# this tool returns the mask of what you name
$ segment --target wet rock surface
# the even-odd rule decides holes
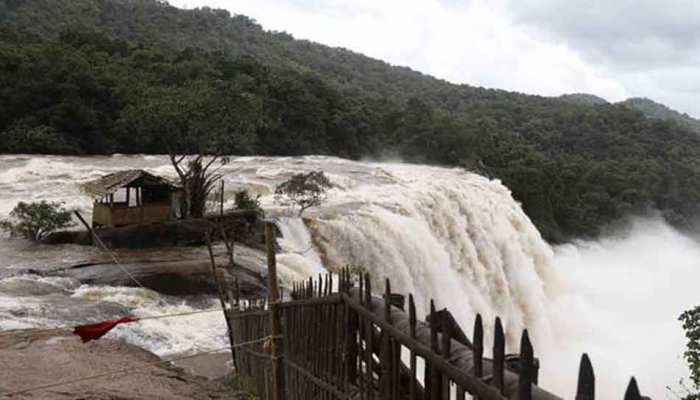
[[[118,265],[111,257],[100,260],[89,261],[46,273],[47,276],[56,276],[74,279],[83,284],[118,286],[143,286],[161,293],[171,295],[216,294],[216,288],[208,253],[199,247],[185,250],[178,249],[132,252],[121,252],[114,257],[119,261]],[[237,279],[242,297],[263,297],[267,291],[259,257],[240,257],[240,262],[235,260],[235,268],[220,268],[227,287],[232,288],[233,282]],[[226,266],[229,260],[220,245],[216,250],[215,259],[218,266]]]
[[[185,369],[166,363],[155,364],[161,359],[154,354],[135,346],[114,340],[102,339],[84,344],[76,337],[66,336],[34,336],[30,337],[0,337],[0,359],[4,368],[0,368],[0,394],[28,389],[103,374],[107,375],[98,378],[27,392],[12,397],[22,399],[86,399],[105,400],[110,399],[131,400],[172,399],[176,400],[195,399],[239,399],[241,394],[223,384],[221,379],[211,380],[203,376],[213,374],[210,368],[199,373],[198,366],[208,366],[207,355],[199,356],[198,362],[189,363]],[[106,373],[126,368],[130,371],[116,374]],[[222,376],[228,371],[215,371],[215,376]],[[213,354],[220,359],[225,355]]]

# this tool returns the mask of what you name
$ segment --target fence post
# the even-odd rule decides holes
[[[449,360],[451,349],[451,342],[452,338],[451,325],[445,324],[442,329],[441,346],[441,356],[447,360]],[[442,377],[441,390],[442,399],[446,400],[450,400],[451,396],[450,389],[450,383],[448,377]]]
[[[348,383],[355,385],[357,382],[358,368],[357,370],[358,360],[358,345],[359,317],[348,304],[344,304],[345,310],[345,324],[347,328],[346,337],[346,365],[347,379]],[[351,274],[349,269],[345,269],[343,275],[342,293],[347,293],[350,289],[350,284]],[[361,287],[362,289],[362,280],[360,279]],[[362,297],[362,293],[360,290],[360,298]],[[362,336],[360,333],[360,339]]]
[[[640,393],[636,379],[632,377],[629,383],[624,396],[624,400],[642,400],[642,397]]]
[[[426,386],[430,388],[429,396],[425,396],[431,400],[440,400],[442,397],[441,390],[442,392],[442,378],[439,370],[435,367],[431,366],[428,374],[429,380],[429,387],[426,383]],[[434,302],[431,298],[430,305],[430,349],[436,354],[441,355],[438,342],[437,321],[437,316]],[[427,367],[425,371],[428,371]]]
[[[528,331],[524,330],[521,337],[520,360],[520,365],[518,389],[518,400],[532,400],[532,391],[534,360],[533,348],[529,339]]]
[[[417,360],[416,355],[413,349],[409,348],[410,352],[410,377],[409,396],[409,400],[416,400],[417,396],[416,372],[417,366]],[[415,305],[413,295],[409,294],[408,304],[409,320],[409,333],[411,338],[415,340],[416,334],[416,326],[417,322]]]
[[[477,314],[474,325],[472,340],[473,344],[474,375],[478,378],[482,378],[483,374],[483,324],[481,315]],[[475,395],[473,398],[476,400],[478,399]]]
[[[380,385],[383,400],[389,400],[394,398],[392,391],[393,387],[392,376],[393,378],[392,364],[391,343],[389,334],[383,330],[380,335],[380,352],[379,356],[380,360],[379,364],[380,370]],[[384,307],[384,321],[389,324],[391,324],[391,305],[390,301],[391,295],[390,283],[388,279],[386,279],[385,284]]]
[[[211,235],[209,231],[205,232],[205,237],[208,251],[210,258],[212,276],[215,285],[222,310],[225,319],[231,352],[233,366],[236,370],[237,368],[235,345],[236,345],[234,338],[230,315],[232,315],[226,306],[225,295],[222,283],[219,278],[217,266],[212,247]]]
[[[265,226],[268,273],[268,301],[270,320],[270,324],[272,339],[270,349],[272,365],[272,380],[271,400],[285,400],[284,375],[281,344],[282,342],[279,337],[281,334],[281,324],[278,305],[279,297],[276,262],[276,257],[274,245],[274,228],[273,223],[268,221]]]
[[[580,362],[578,379],[577,390],[575,400],[595,400],[595,378],[592,366],[588,355],[584,353],[581,358]]]
[[[504,372],[505,364],[504,366],[505,352],[505,335],[500,317],[496,317],[495,324],[495,329],[493,351],[493,364],[492,368],[493,384],[502,395],[504,386]]]

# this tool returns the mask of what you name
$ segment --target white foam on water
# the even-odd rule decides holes
[[[54,277],[45,277],[29,274],[7,277],[0,280],[0,330],[39,328],[62,326],[64,321],[59,318],[55,318],[51,311],[51,304],[44,301],[43,295],[50,294],[63,294],[77,287],[78,283],[71,279]],[[16,293],[20,290],[27,291],[27,293]]]
[[[0,294],[0,331],[8,330],[21,329],[41,328],[45,327],[54,326],[59,322],[50,319],[36,317],[41,312],[42,302],[32,298],[22,298],[4,295]]]
[[[672,391],[679,391],[678,381],[688,376],[688,369],[682,358],[686,340],[678,317],[683,311],[700,304],[696,283],[700,280],[700,246],[697,241],[677,232],[659,219],[635,220],[627,231],[605,237],[595,242],[580,242],[555,248],[555,264],[565,278],[565,295],[559,297],[555,304],[559,310],[552,324],[558,328],[557,340],[545,349],[543,370],[552,386],[561,392],[574,387],[576,377],[574,373],[561,373],[575,370],[581,353],[586,352],[590,355],[596,372],[596,384],[599,392],[611,397],[622,397],[625,388],[622,384],[634,375],[637,379],[642,393],[656,399],[678,399]]]
[[[166,318],[140,321],[119,325],[109,333],[107,337],[124,339],[128,342],[147,349],[161,356],[202,351],[209,351],[224,348],[228,343],[225,322],[218,301],[212,298],[205,301],[206,306],[195,308],[182,301],[178,301],[170,297],[166,300],[159,294],[148,289],[139,288],[83,285],[72,296],[84,299],[114,302],[129,308],[131,316],[140,317],[162,316],[207,310],[212,312]]]
[[[297,217],[284,217],[279,220],[278,226],[282,236],[278,241],[281,248],[281,252],[277,257],[280,266],[279,271],[280,277],[284,282],[288,283],[305,279],[310,276],[315,276],[321,273],[327,272],[322,263],[319,255],[311,239],[311,236],[302,219]]]

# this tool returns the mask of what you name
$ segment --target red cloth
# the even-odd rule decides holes
[[[123,317],[123,318],[105,321],[93,324],[76,326],[73,331],[73,333],[81,337],[83,343],[87,342],[91,340],[96,340],[102,337],[117,325],[123,323],[138,321],[138,318],[128,317]]]

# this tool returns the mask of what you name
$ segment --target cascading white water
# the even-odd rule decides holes
[[[245,188],[259,195],[270,216],[276,217],[281,235],[278,262],[280,274],[285,284],[346,264],[363,265],[373,274],[375,292],[383,289],[383,278],[390,278],[394,292],[413,293],[422,315],[428,310],[430,298],[440,307],[447,307],[469,334],[476,312],[483,314],[489,339],[496,314],[503,319],[509,336],[508,351],[517,351],[520,329],[528,328],[542,362],[542,384],[567,398],[574,389],[578,356],[584,351],[590,351],[599,381],[601,397],[620,397],[629,374],[639,374],[641,390],[655,398],[666,397],[665,385],[673,385],[682,373],[682,338],[676,315],[693,304],[693,290],[687,285],[700,279],[700,270],[691,267],[700,253],[698,245],[662,224],[629,233],[621,238],[552,248],[544,240],[501,183],[462,170],[392,163],[355,162],[329,157],[278,158],[238,157],[222,168],[229,199],[235,190]],[[43,280],[32,275],[10,276],[29,269],[51,269],[94,257],[94,250],[77,246],[38,246],[0,238],[0,329],[71,323],[114,316],[116,305],[141,316],[212,307],[212,299],[168,299],[167,304],[153,300],[154,293],[144,289],[101,287]],[[0,219],[19,201],[58,200],[89,214],[90,200],[79,193],[78,183],[124,168],[141,168],[175,178],[165,156],[64,157],[0,156]],[[124,325],[111,334],[165,355],[225,345],[225,326],[217,313],[180,320],[159,320],[139,326]],[[323,169],[334,185],[324,206],[306,212],[303,219],[273,201],[274,187],[294,173]],[[647,331],[674,340],[642,343],[649,349],[639,353],[640,342],[625,342],[626,335],[610,335],[602,328],[622,330],[633,327],[628,337]],[[656,259],[645,253],[640,271],[630,262],[639,260],[637,246],[653,253],[652,243],[675,254],[675,258]],[[628,281],[638,283],[639,290],[625,290],[625,302],[613,288]],[[238,256],[264,265],[264,255],[248,250]],[[648,368],[637,354],[653,356],[660,368]],[[664,307],[656,307],[650,294],[665,296]],[[673,279],[659,279],[660,274],[673,270]],[[646,318],[635,318],[646,310],[656,310]],[[672,292],[681,287],[683,296]]]
[[[312,242],[310,233],[300,218],[295,218],[283,217],[279,219],[277,226],[281,231],[281,238],[277,241],[284,252],[277,257],[280,267],[278,272],[282,280],[287,283],[306,279],[307,277],[326,272],[322,262]]]
[[[369,269],[378,291],[383,290],[383,278],[390,278],[395,290],[402,293],[413,293],[420,310],[427,313],[431,297],[439,308],[448,306],[458,320],[470,327],[477,312],[490,322],[500,315],[507,328],[511,345],[515,345],[523,328],[530,328],[537,343],[549,342],[548,298],[557,295],[558,279],[552,266],[552,252],[505,187],[498,182],[458,170],[400,165],[382,165],[383,170],[393,178],[391,183],[360,185],[332,194],[347,201],[354,201],[363,204],[351,212],[316,217],[310,225],[317,246],[332,266],[349,264],[362,265]]]

